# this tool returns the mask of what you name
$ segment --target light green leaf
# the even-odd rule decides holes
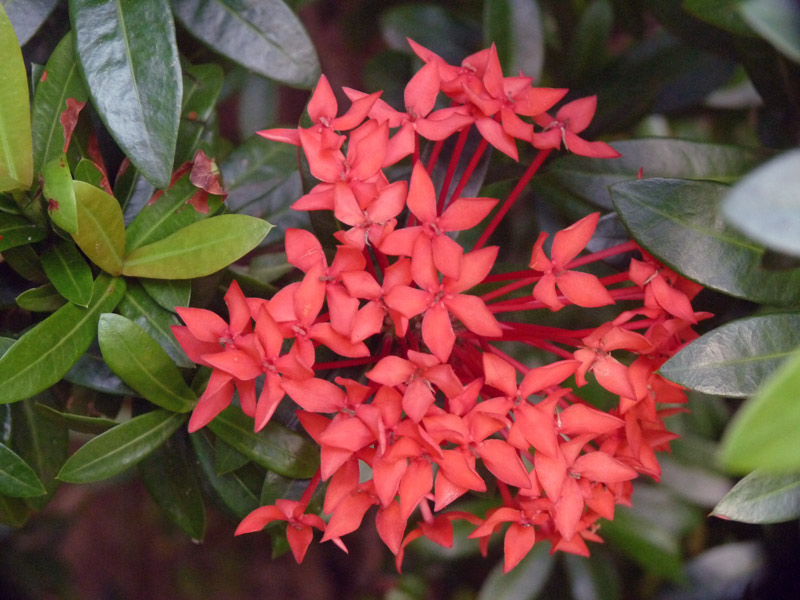
[[[111,275],[120,275],[125,249],[125,231],[123,217],[119,204],[114,198],[102,190],[82,181],[73,181],[76,196],[78,213],[78,233],[72,236],[75,242],[92,262]]]
[[[12,497],[30,497],[43,495],[47,492],[33,470],[23,459],[5,445],[0,442],[0,494]]]
[[[4,213],[0,213],[0,252],[16,247],[40,241],[46,236],[46,230],[30,221],[22,216]]]
[[[46,419],[63,426],[73,431],[90,434],[100,434],[120,424],[112,419],[101,417],[91,417],[57,410],[45,404],[36,403],[35,408],[36,412]]]
[[[41,262],[43,268],[49,279],[62,296],[74,304],[81,306],[88,306],[92,295],[93,282],[91,269],[72,241],[60,239],[42,255]]]
[[[187,418],[183,415],[161,410],[156,410],[139,416],[119,425],[92,439],[84,445],[68,459],[57,476],[59,480],[74,483],[87,483],[107,479],[123,472],[140,461],[163,444]]]
[[[748,523],[775,523],[794,520],[800,517],[800,473],[792,473],[785,475],[774,475],[756,471],[739,481],[729,493],[716,505],[711,515],[727,520],[733,520]]]
[[[139,282],[147,293],[158,305],[167,310],[174,313],[177,306],[184,307],[188,306],[191,298],[191,282],[186,280],[162,280],[156,279],[140,278]]]
[[[66,299],[60,294],[52,284],[45,284],[45,285],[27,290],[16,297],[16,303],[21,308],[33,312],[53,312],[66,303]]]
[[[43,172],[44,183],[43,194],[48,203],[48,214],[54,223],[69,233],[74,234],[78,232],[77,209],[73,181],[67,162],[66,156],[63,154],[46,163]]]

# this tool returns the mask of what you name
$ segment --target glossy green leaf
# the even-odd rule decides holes
[[[91,269],[75,245],[70,241],[62,239],[58,241],[41,256],[41,264],[49,279],[62,296],[74,304],[81,306],[88,306],[92,295],[93,280]]]
[[[48,17],[56,4],[57,0],[0,0],[13,26],[20,45],[23,46],[36,32]]]
[[[63,154],[46,163],[42,174],[44,179],[43,195],[48,202],[48,214],[54,223],[69,233],[74,234],[78,232],[77,210],[73,180],[67,162],[66,156]]]
[[[151,298],[160,306],[171,312],[175,312],[175,307],[179,306],[184,307],[188,306],[191,298],[191,282],[184,280],[162,280],[156,279],[140,278],[139,282]]]
[[[175,167],[192,159],[213,119],[215,107],[223,85],[224,75],[222,68],[218,65],[213,63],[197,65],[186,64],[184,68],[183,92],[180,127],[178,132],[177,149],[175,160]]]
[[[91,417],[57,410],[45,404],[35,403],[35,411],[44,418],[61,425],[73,431],[89,434],[100,434],[120,424],[114,420],[101,417]]]
[[[4,213],[0,213],[0,252],[4,251],[10,248],[40,241],[46,236],[46,230],[30,221],[24,217],[16,215]]]
[[[800,7],[795,0],[745,0],[738,5],[737,9],[749,26],[761,35],[781,52],[796,62],[800,63]]]
[[[238,470],[250,462],[250,458],[239,452],[232,447],[221,438],[217,437],[214,442],[214,467],[217,474],[222,475]]]
[[[45,285],[27,290],[18,296],[15,301],[20,308],[33,312],[52,312],[64,305],[67,301],[56,289],[52,284],[45,284]]]
[[[33,470],[24,460],[4,444],[0,443],[0,494],[17,498],[43,495],[47,492]]]
[[[75,242],[92,262],[108,273],[116,276],[121,272],[125,248],[125,231],[123,217],[119,204],[114,198],[102,190],[82,181],[74,181],[78,212],[78,233],[72,236]]]
[[[293,86],[311,88],[317,81],[321,69],[312,43],[298,18],[282,0],[173,0],[172,4],[177,18],[192,34],[217,51],[247,68],[261,75]]]
[[[136,464],[164,443],[187,418],[183,415],[161,410],[156,410],[136,417],[111,429],[89,441],[70,457],[56,476],[62,481],[74,483],[87,483],[107,479],[121,473]]]
[[[742,177],[768,156],[764,150],[667,138],[646,138],[644,139],[616,141],[610,144],[623,156],[613,160],[602,160],[574,155],[567,155],[559,158],[550,165],[545,173],[536,177],[533,184],[536,189],[545,181],[556,191],[556,199],[566,198],[578,198],[603,208],[613,208],[608,186],[623,181],[636,179],[640,168],[644,178],[658,177],[711,180],[723,183],[730,183]]]
[[[750,523],[775,523],[797,519],[800,515],[800,474],[775,475],[754,471],[738,482],[734,487],[715,507],[711,515],[724,519]]]
[[[68,108],[67,100],[71,99],[78,103],[85,103],[89,96],[79,70],[74,49],[74,37],[69,31],[58,44],[49,58],[42,75],[44,79],[37,82],[32,111],[32,126],[34,161],[35,172],[40,172],[45,165],[58,158],[64,150],[65,143],[64,126],[61,121],[62,115]]]
[[[246,477],[239,471],[222,475],[218,475],[215,470],[214,448],[205,433],[201,431],[190,435],[190,439],[196,454],[205,479],[221,502],[236,518],[241,519],[260,506],[258,491],[254,489]]]
[[[267,234],[272,226],[265,221],[244,215],[229,214],[209,218],[190,225],[158,241],[138,248],[127,256],[122,272],[128,276],[133,276],[166,279],[190,279],[211,274],[234,262],[256,247]]]
[[[274,422],[268,423],[266,427],[256,434],[253,430],[253,421],[236,407],[230,407],[217,416],[208,426],[214,434],[218,436],[235,449],[260,465],[281,475],[296,478],[310,478],[315,472],[319,463],[318,451],[314,445],[298,434]]]
[[[772,305],[788,305],[800,302],[800,269],[777,271],[764,269],[761,265],[764,249],[741,235],[723,222],[718,213],[720,202],[730,188],[720,183],[671,179],[645,179],[618,183],[610,188],[615,208],[634,239],[666,265],[686,277],[713,289],[735,296]]]
[[[98,327],[98,339],[105,362],[122,380],[146,399],[156,405],[174,412],[189,412],[196,403],[196,396],[186,384],[174,363],[158,343],[136,324],[125,317],[117,314],[108,313],[100,316]]]
[[[275,504],[275,501],[280,499],[299,500],[307,489],[309,484],[309,479],[297,479],[285,477],[274,472],[268,471],[265,476],[261,490],[260,501],[262,505],[270,505]],[[314,505],[314,500],[311,501],[311,510]]]
[[[76,42],[76,50],[95,108],[111,134],[130,160],[156,187],[165,188],[169,185],[177,138],[182,90],[182,80],[172,15],[167,0],[132,1],[128,0],[70,0],[70,16]]]
[[[748,237],[771,249],[796,256],[800,256],[800,203],[797,197],[797,189],[800,189],[800,150],[794,150],[777,157],[754,171],[732,188],[722,205],[722,212],[726,220]]]
[[[33,176],[33,169],[29,98],[26,72],[21,51],[13,28],[4,10],[0,7],[0,192],[11,190],[30,188]]]
[[[195,541],[201,541],[205,534],[205,507],[199,481],[185,435],[177,434],[169,438],[166,443],[144,459],[137,466],[139,475],[151,496],[177,526]]]
[[[737,320],[710,331],[683,348],[660,368],[661,375],[688,388],[714,395],[740,397],[751,396],[766,379],[800,344],[800,313],[780,313]]]
[[[539,81],[544,61],[544,34],[541,13],[536,2],[525,0],[488,0],[483,3],[484,46],[488,47],[494,42],[504,73],[522,73]]]
[[[125,292],[125,281],[101,274],[95,281],[92,298],[87,308],[67,304],[26,332],[0,359],[0,403],[14,402],[31,396],[58,382],[90,345],[96,334],[98,321],[101,313],[112,311]]]
[[[554,557],[550,553],[550,544],[539,541],[533,548],[512,571],[504,575],[502,561],[495,566],[489,574],[477,595],[478,600],[525,600],[536,597],[544,587],[555,563]]]
[[[797,400],[797,391],[800,387],[800,351],[795,351],[763,384],[755,395],[740,408],[724,435],[721,450],[721,461],[732,471],[742,473],[758,469],[773,473],[800,472],[800,446],[797,442],[797,433],[800,429],[800,404]]]
[[[135,280],[129,280],[125,295],[118,305],[118,312],[134,322],[152,337],[179,367],[191,367],[195,364],[189,360],[172,333],[171,326],[182,324],[174,313],[164,308],[154,301],[150,295]]]
[[[75,166],[75,175],[74,179],[87,183],[95,187],[103,189],[103,180],[104,174],[92,160],[87,158],[81,158]]]
[[[120,378],[113,373],[103,359],[96,339],[87,350],[64,376],[65,380],[92,390],[108,394],[120,396],[131,396],[137,393],[122,382]]]

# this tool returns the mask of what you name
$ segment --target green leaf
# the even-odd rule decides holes
[[[300,478],[309,478],[315,473],[319,463],[318,450],[303,437],[272,421],[258,433],[253,432],[253,420],[243,414],[238,407],[229,407],[217,416],[208,426],[212,432],[238,451],[265,468],[287,477]]]
[[[118,311],[124,316],[133,321],[159,343],[161,347],[176,364],[181,367],[191,367],[195,364],[189,360],[172,333],[171,326],[181,324],[176,315],[172,312],[165,309],[153,300],[149,294],[134,280],[129,280],[125,295],[118,305]]]
[[[749,25],[782,53],[794,61],[800,63],[800,7],[795,0],[746,0],[738,5],[738,11]]]
[[[29,188],[33,178],[33,165],[28,85],[26,72],[21,51],[13,28],[4,9],[0,8],[0,192]]]
[[[160,306],[171,312],[175,313],[175,307],[179,306],[184,307],[188,306],[191,298],[191,282],[186,280],[162,280],[156,279],[140,278],[139,282],[151,298]]]
[[[46,164],[43,171],[44,185],[43,194],[48,203],[48,214],[54,223],[69,233],[74,234],[78,232],[77,210],[73,180],[67,162],[66,156],[62,154]]]
[[[174,412],[189,412],[196,403],[196,397],[193,391],[187,386],[174,363],[154,339],[133,322],[121,315],[108,313],[101,315],[98,326],[98,339],[104,360],[115,374],[146,399],[156,405]]]
[[[31,244],[27,244],[3,250],[3,257],[10,267],[20,275],[27,280],[42,284],[48,282],[47,277],[41,267],[41,262],[39,257]],[[0,216],[0,222],[4,219]]]
[[[176,155],[174,164],[176,168],[183,163],[192,159],[210,125],[215,115],[214,110],[223,85],[224,75],[222,68],[218,65],[213,63],[198,65],[185,64],[184,68],[183,91],[181,118],[178,134]]]
[[[75,167],[75,175],[74,179],[87,183],[98,188],[103,188],[103,180],[104,174],[100,169],[91,159],[85,158],[81,158]]]
[[[797,442],[797,433],[800,429],[800,404],[797,400],[797,391],[800,387],[800,350],[793,353],[763,384],[757,393],[742,406],[727,429],[722,441],[721,460],[732,471],[743,473],[757,469],[772,473],[800,472],[800,446]]]
[[[256,247],[264,238],[272,226],[265,221],[244,215],[229,214],[209,218],[187,226],[161,240],[138,248],[127,256],[122,271],[124,275],[164,279],[188,279],[205,276],[215,272],[234,262]]]
[[[714,508],[711,515],[724,519],[748,523],[775,523],[794,520],[800,517],[800,473],[792,473],[785,475],[776,475],[755,471],[738,482],[731,490]]]
[[[64,375],[64,379],[70,382],[99,392],[121,396],[134,396],[136,392],[123,383],[109,368],[103,359],[98,345],[95,340],[68,372]]]
[[[81,306],[88,306],[92,295],[93,282],[91,269],[75,245],[71,241],[60,239],[41,256],[41,264],[49,279],[61,295],[74,304]]]
[[[770,305],[788,305],[800,302],[800,269],[777,271],[766,270],[760,265],[765,250],[723,223],[718,211],[720,202],[730,188],[719,183],[670,179],[644,179],[615,184],[610,189],[615,208],[634,239],[667,266],[688,278],[727,294]]]
[[[282,0],[173,0],[175,15],[188,31],[215,50],[256,73],[296,87],[310,88],[318,81],[320,69],[319,64],[312,42],[298,18]]]
[[[46,236],[46,230],[30,221],[24,217],[16,215],[4,213],[0,213],[0,253],[8,249],[40,241]]]
[[[35,411],[47,419],[71,430],[88,434],[100,434],[120,424],[114,420],[101,417],[91,417],[67,412],[59,411],[45,404],[35,403]]]
[[[145,179],[137,169],[128,163],[127,163],[117,175],[114,185],[114,195],[120,203],[123,209],[125,224],[129,225],[138,214],[147,204],[154,194],[155,189],[151,183]]]
[[[766,379],[800,344],[800,313],[780,313],[737,320],[710,331],[683,348],[663,365],[659,371],[661,375],[685,387],[709,394],[736,397],[745,397],[753,394]]]
[[[574,554],[565,553],[561,555],[569,575],[568,579],[573,599],[578,600],[617,600],[621,597],[619,575],[614,562],[603,549],[593,546],[591,549],[592,553],[590,557],[579,556]]]
[[[101,313],[112,311],[124,293],[126,284],[123,280],[101,275],[95,281],[92,298],[87,308],[67,304],[26,332],[0,359],[0,403],[14,402],[31,396],[49,387],[61,379],[70,368],[87,349],[96,335],[98,321]]]
[[[75,102],[83,103],[87,102],[88,94],[75,57],[73,33],[68,32],[58,44],[49,58],[44,70],[45,78],[37,83],[32,108],[32,127],[34,162],[35,172],[41,172],[45,165],[58,158],[64,150],[65,143],[64,126],[61,121],[62,114],[67,110],[67,99],[72,98]],[[72,231],[60,224],[66,231]]]
[[[537,3],[526,0],[487,0],[483,3],[484,47],[495,43],[504,73],[522,73],[539,81],[544,61],[544,35],[541,14]]]
[[[112,275],[117,275],[121,272],[125,250],[125,231],[123,217],[119,204],[114,198],[102,190],[82,181],[73,181],[78,211],[78,233],[72,236],[75,242],[93,263]]]
[[[579,84],[596,75],[600,72],[607,59],[607,46],[614,22],[613,8],[608,0],[593,0],[582,13],[577,25],[571,35],[570,42],[567,53],[565,68],[570,84]]]
[[[539,541],[522,561],[509,573],[504,574],[502,561],[494,567],[487,577],[478,594],[478,600],[527,600],[536,597],[544,587],[555,563],[553,556],[549,553],[550,545]]]
[[[218,475],[215,470],[214,448],[205,433],[201,431],[189,435],[205,479],[224,506],[240,520],[260,506],[258,490],[254,490],[249,481],[242,475],[241,470],[223,475]]]
[[[33,470],[25,461],[5,445],[0,442],[0,493],[9,496],[18,498],[44,495],[46,491]]]
[[[742,17],[737,10],[743,0],[683,0],[682,7],[688,12],[706,22],[736,35],[745,36],[753,36],[753,31]]]
[[[44,22],[52,11],[56,4],[57,0],[0,0],[0,4],[4,7],[9,19],[14,27],[20,46],[24,46],[28,40],[32,37]]]
[[[167,0],[142,0],[135,2],[123,0],[70,0],[70,17],[75,37],[77,54],[95,107],[112,136],[132,162],[156,187],[166,188],[169,183],[176,146],[182,91],[182,80],[172,15]]]
[[[16,528],[20,528],[26,523],[32,512],[26,501],[18,498],[13,498],[0,495],[0,523]]]
[[[29,289],[17,296],[16,301],[17,305],[21,308],[33,312],[53,312],[66,303],[66,299],[60,294],[52,284],[48,284],[35,288]]]
[[[162,410],[157,410],[141,415],[115,427],[89,441],[70,457],[56,476],[62,481],[76,483],[86,483],[108,479],[126,470],[140,461],[163,444],[185,421],[186,416]]]
[[[599,160],[571,154],[557,159],[548,168],[547,172],[536,177],[533,186],[538,189],[545,182],[556,191],[555,198],[579,198],[602,208],[612,208],[609,186],[622,181],[637,179],[640,167],[645,178],[657,177],[711,180],[723,183],[730,183],[739,179],[765,159],[767,155],[764,150],[667,138],[646,138],[644,139],[616,141],[610,144],[623,156],[613,160]]]
[[[234,449],[221,438],[217,437],[214,443],[214,464],[215,470],[218,475],[225,475],[241,468],[251,461],[249,458]]]
[[[205,534],[205,508],[198,477],[193,464],[185,435],[177,434],[169,438],[166,443],[140,462],[137,467],[139,475],[151,496],[174,523],[195,541],[201,541]]]
[[[800,189],[800,150],[794,150],[777,157],[751,173],[733,188],[723,202],[722,209],[723,216],[735,227],[750,238],[771,249],[796,256],[800,256],[800,204],[797,197],[797,189]]]

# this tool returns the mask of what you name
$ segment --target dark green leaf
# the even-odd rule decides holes
[[[98,326],[98,339],[105,362],[122,380],[150,402],[168,410],[176,412],[189,412],[196,403],[196,396],[186,384],[174,363],[156,341],[137,325],[125,317],[117,314],[108,313],[101,315]]]
[[[747,24],[737,10],[743,0],[683,0],[682,5],[684,9],[703,21],[737,35],[746,36],[753,36],[753,31]]]
[[[258,245],[272,226],[265,221],[244,215],[229,214],[209,218],[187,226],[161,240],[138,248],[128,255],[123,266],[123,273],[128,276],[146,277],[164,279],[189,279],[209,275],[236,261]]]
[[[3,251],[3,257],[10,267],[20,275],[27,280],[39,283],[47,283],[48,279],[41,267],[41,262],[31,244],[27,244],[7,249]],[[0,216],[0,221],[2,221],[2,216]]]
[[[180,433],[169,438],[166,443],[140,462],[137,467],[139,475],[151,496],[177,526],[195,541],[201,541],[205,534],[205,507],[195,467],[192,463],[193,457],[189,451],[187,438]]]
[[[185,65],[184,70],[183,92],[180,127],[178,132],[177,149],[175,160],[175,167],[192,159],[214,115],[214,109],[223,85],[224,74],[220,66],[215,64],[205,64],[201,65]]]
[[[47,18],[56,4],[57,0],[0,0],[13,26],[20,45],[23,46],[36,32]]]
[[[299,500],[302,496],[308,487],[309,480],[305,479],[296,479],[285,477],[274,472],[268,471],[264,479],[259,502],[263,505],[274,505],[276,500],[282,499]]]
[[[319,463],[318,452],[315,445],[309,442],[303,437],[274,422],[268,423],[266,427],[256,434],[253,430],[253,420],[243,414],[238,407],[229,407],[217,416],[208,426],[214,433],[235,449],[265,468],[287,477],[300,478],[310,478],[315,472]]]
[[[42,255],[41,262],[43,268],[49,279],[61,295],[71,302],[80,306],[88,306],[92,293],[93,282],[91,270],[73,242],[64,239],[58,241]]]
[[[760,266],[765,249],[746,239],[723,222],[718,211],[721,200],[730,188],[719,183],[670,179],[644,179],[615,184],[610,189],[615,208],[634,239],[666,265],[683,275],[706,286],[734,296],[774,305],[796,304],[800,300],[800,269],[781,271],[769,271]]]
[[[218,475],[215,470],[214,448],[205,433],[201,431],[190,435],[190,438],[205,478],[223,505],[239,519],[241,519],[260,506],[258,491],[253,489],[249,482],[243,477],[239,471],[223,475]]]
[[[25,461],[5,445],[0,442],[0,494],[17,498],[39,496],[43,495],[47,492],[33,470]]]
[[[179,306],[184,307],[188,306],[191,298],[191,282],[184,280],[160,280],[156,279],[140,278],[139,282],[150,297],[154,300],[162,307],[171,312],[175,312],[175,307]]]
[[[154,186],[145,178],[141,174],[135,167],[127,163],[117,176],[114,186],[114,196],[120,201],[124,214],[124,221],[126,226],[129,225],[138,214],[147,204],[154,194],[155,190]]]
[[[100,189],[82,181],[73,181],[78,211],[78,233],[72,236],[75,242],[93,263],[112,275],[120,275],[125,251],[125,232],[122,212],[116,199]]]
[[[89,441],[69,458],[57,475],[60,480],[73,483],[86,483],[108,479],[126,470],[140,461],[163,444],[187,418],[183,415],[161,410],[157,410],[139,416],[115,427]]]
[[[26,310],[33,312],[53,312],[66,303],[66,299],[60,294],[52,284],[47,284],[37,288],[33,288],[25,291],[16,298],[17,305]]]
[[[43,194],[48,203],[48,214],[54,223],[69,233],[74,234],[78,232],[77,209],[73,181],[67,162],[66,155],[62,154],[46,163],[43,170],[44,185]]]
[[[591,557],[586,557],[565,553],[561,556],[569,574],[569,582],[573,600],[617,600],[621,597],[619,575],[614,561],[600,548],[593,545]]]
[[[763,384],[755,395],[740,408],[724,435],[721,452],[722,462],[732,470],[742,473],[758,469],[773,473],[800,472],[800,446],[797,442],[797,433],[800,429],[800,404],[797,400],[797,391],[800,387],[800,350],[793,353]]]
[[[800,515],[800,474],[775,475],[754,471],[738,482],[734,487],[716,506],[710,515],[720,518],[748,523],[774,523],[798,519]]]
[[[173,7],[177,18],[191,33],[217,51],[258,74],[298,87],[309,88],[315,84],[319,76],[319,64],[313,45],[301,23],[289,7],[281,0],[173,0]]]
[[[35,410],[46,419],[74,431],[89,434],[100,434],[120,424],[114,420],[101,417],[92,417],[66,412],[59,411],[45,404],[35,403]]]
[[[795,0],[746,0],[738,5],[738,11],[749,25],[781,52],[796,62],[800,63],[800,7]]]
[[[22,55],[14,30],[4,10],[0,8],[0,87],[0,192],[30,188],[33,176],[32,147],[27,77]]]
[[[126,290],[124,280],[102,275],[95,281],[92,298],[88,307],[84,308],[69,304],[61,308],[25,333],[0,359],[0,403],[14,402],[31,396],[58,382],[86,350],[96,335],[98,321],[101,313],[112,311]]]
[[[157,304],[145,290],[135,280],[130,280],[125,295],[119,304],[118,309],[121,314],[133,321],[157,341],[170,358],[180,367],[192,367],[194,363],[190,361],[172,334],[171,326],[181,324],[176,315]],[[172,281],[164,280],[168,283]]]
[[[24,217],[5,213],[0,213],[0,253],[10,248],[40,241],[46,236],[46,230],[30,221]]]
[[[91,159],[85,158],[81,158],[75,166],[75,175],[74,179],[87,183],[97,188],[103,189],[103,182],[104,174],[100,169]]]
[[[94,390],[104,393],[125,396],[135,395],[136,392],[123,383],[108,367],[102,357],[96,339],[87,350],[64,376],[67,381]]]
[[[733,188],[723,202],[722,211],[725,218],[734,226],[750,238],[771,249],[796,256],[800,256],[800,204],[797,197],[797,189],[800,189],[800,150],[795,150],[779,156],[751,173]]]
[[[550,545],[539,541],[522,561],[509,573],[504,574],[502,562],[496,565],[492,570],[482,586],[477,596],[477,600],[527,600],[531,598],[535,598],[544,587],[554,564],[554,557],[549,553]]]
[[[709,180],[729,183],[739,179],[765,159],[767,155],[765,151],[748,148],[665,138],[648,138],[644,139],[618,141],[611,144],[623,157],[612,160],[601,160],[573,155],[561,157],[552,163],[545,174],[539,175],[534,179],[534,187],[539,187],[541,181],[546,181],[558,191],[556,199],[566,196],[580,198],[599,207],[610,209],[612,205],[608,187],[618,182],[637,179],[640,167],[644,178],[658,177]]]
[[[600,72],[607,57],[608,40],[614,23],[613,9],[608,0],[593,0],[582,13],[577,25],[572,33],[566,59],[565,67],[569,82],[576,84],[586,80]]]
[[[664,377],[691,389],[714,395],[741,397],[751,396],[766,379],[800,344],[800,313],[782,313],[748,318],[732,322],[715,329],[690,343],[663,365],[659,371]]]
[[[0,523],[16,528],[22,527],[26,522],[32,512],[25,500],[0,495]]]
[[[169,184],[177,139],[182,91],[182,79],[172,16],[167,0],[152,0],[133,2],[122,0],[70,0],[70,17],[75,36],[77,53],[95,108],[115,140],[136,167],[157,187],[166,188]]]
[[[214,463],[215,470],[218,475],[224,475],[240,469],[248,463],[250,459],[233,448],[221,438],[217,437],[214,443],[215,458]]]
[[[68,108],[66,100],[70,98],[79,103],[85,103],[89,97],[78,67],[74,50],[74,37],[70,31],[62,39],[53,51],[45,67],[46,77],[37,83],[33,101],[32,117],[34,164],[35,171],[40,172],[45,165],[58,158],[64,150],[65,143],[64,126],[61,122],[62,115]]]
[[[530,2],[526,0],[488,0],[483,3],[484,44],[487,48],[494,42],[504,73],[522,73],[539,81],[544,61],[544,35],[541,13],[536,2]]]

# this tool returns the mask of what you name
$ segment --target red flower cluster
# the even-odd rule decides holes
[[[397,112],[374,95],[345,90],[353,104],[343,116],[323,75],[308,105],[311,128],[261,131],[264,137],[300,146],[319,184],[295,203],[296,210],[330,210],[342,224],[332,261],[328,261],[321,242],[310,231],[288,230],[285,243],[288,260],[304,275],[268,299],[246,298],[234,281],[226,295],[229,323],[207,309],[177,308],[186,325],[173,330],[190,359],[213,370],[210,380],[191,417],[190,431],[202,428],[230,403],[236,390],[241,408],[262,429],[286,395],[297,405],[300,423],[320,447],[320,469],[299,502],[285,500],[257,509],[242,521],[236,533],[256,532],[273,520],[287,521],[288,541],[297,560],[302,561],[315,529],[344,549],[341,537],[357,529],[373,505],[377,530],[400,564],[405,546],[421,535],[449,547],[455,518],[477,525],[470,537],[481,539],[482,548],[505,523],[505,571],[512,569],[538,540],[550,540],[553,549],[588,555],[585,540],[598,541],[598,518],[613,519],[615,504],[629,504],[632,480],[641,472],[657,479],[660,472],[654,451],[665,450],[674,435],[666,430],[662,417],[678,409],[657,405],[685,403],[684,393],[655,373],[660,365],[693,335],[691,325],[706,315],[692,311],[690,299],[700,290],[644,254],[625,272],[601,278],[577,268],[591,262],[638,249],[632,242],[579,258],[593,234],[600,215],[591,214],[554,236],[549,258],[544,249],[545,233],[534,244],[528,270],[492,275],[499,248],[483,245],[553,147],[602,158],[618,156],[611,146],[578,138],[594,116],[595,98],[572,101],[551,115],[546,114],[567,91],[532,87],[531,77],[503,77],[495,49],[480,51],[454,66],[411,41],[412,48],[425,63],[405,88],[405,112]],[[501,208],[494,198],[464,198],[459,195],[488,144],[517,159],[516,139],[541,150]],[[609,306],[623,300],[633,307],[593,329],[575,331],[501,317],[530,310]],[[464,493],[498,489],[500,504],[483,518],[450,508]],[[620,402],[608,413],[591,406],[571,388],[584,386],[591,377]],[[459,182],[451,181],[466,135],[474,124],[484,139]],[[459,136],[439,197],[430,176],[446,137]],[[553,357],[553,362],[530,367],[513,357],[509,341]],[[494,211],[475,247],[467,252],[450,234],[479,226]],[[329,520],[305,512],[312,493],[321,481],[327,482],[324,506]],[[384,170],[410,155],[412,170],[408,181],[389,182]],[[331,368],[363,367],[359,379],[324,376]],[[427,166],[420,161],[420,138],[434,142]],[[317,363],[318,348],[343,358],[333,362]],[[453,100],[450,108],[434,109],[441,93]]]

